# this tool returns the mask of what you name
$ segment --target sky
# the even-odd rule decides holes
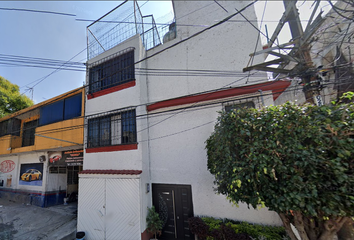
[[[68,61],[72,61],[84,63],[87,59],[86,44],[87,39],[86,28],[91,22],[87,21],[82,21],[78,19],[96,20],[120,4],[123,1],[15,1],[0,1],[0,30],[1,34],[0,45],[0,58],[6,55],[10,55]],[[0,60],[0,75],[20,87],[20,92],[33,99],[35,104],[84,85],[86,75],[84,71],[63,70],[59,71],[53,69],[4,65]],[[265,9],[261,30],[265,33],[265,23],[270,37],[284,11],[282,1],[259,1],[255,5],[259,26]],[[157,23],[166,23],[166,15],[171,17],[172,5],[170,1],[147,1],[139,2],[143,15],[153,14]],[[298,1],[299,13],[305,25],[311,11],[311,3],[307,1]],[[289,32],[286,27],[279,38],[279,42],[283,43],[291,39]],[[14,10],[4,10],[5,8],[60,12],[68,15]],[[324,0],[321,6],[325,9],[330,7]],[[264,44],[267,40],[263,35],[261,39]]]

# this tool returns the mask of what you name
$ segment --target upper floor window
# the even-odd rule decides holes
[[[40,108],[40,114],[39,125],[44,125],[73,118],[81,116],[82,102],[82,93],[75,95],[67,98],[63,100],[61,100]]]
[[[134,54],[134,49],[130,48],[129,47],[128,51],[110,59],[98,64],[92,64],[95,65],[89,68],[89,93],[93,93],[112,87],[131,81],[135,79]]]
[[[235,109],[248,108],[255,108],[255,105],[253,101],[249,101],[249,102],[238,103],[236,104],[232,104],[225,106],[225,111],[228,112],[229,112]]]
[[[22,144],[22,147],[29,146],[30,146],[34,145],[35,135],[35,130],[38,125],[38,119],[33,121],[27,122],[25,122],[23,126]]]
[[[137,140],[136,135],[136,119],[135,108],[134,110],[124,111],[119,112],[89,119],[88,120],[87,148],[109,146],[123,144],[127,144],[136,143]]]
[[[0,123],[0,137],[6,135],[13,135],[20,136],[21,122],[21,120],[20,119],[12,118],[11,119],[1,122]]]

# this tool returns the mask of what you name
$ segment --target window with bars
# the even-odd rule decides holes
[[[131,81],[135,79],[134,54],[134,49],[124,53],[106,61],[89,69],[89,93],[93,93]]]
[[[102,116],[94,118],[88,119],[88,132],[87,147],[90,148],[107,146],[136,143],[137,139],[136,134],[136,115],[135,110],[124,111],[112,114]]]
[[[49,168],[49,173],[54,174],[66,174],[66,167],[58,166],[53,166]]]
[[[25,122],[23,126],[22,143],[22,147],[29,146],[30,146],[34,145],[35,135],[35,130],[38,125],[38,119],[33,121],[27,122]]]
[[[240,103],[232,104],[225,106],[225,111],[228,112],[229,112],[235,109],[248,108],[255,108],[255,105],[253,101],[248,101],[250,102],[246,102]]]
[[[1,122],[0,123],[0,137],[3,136],[7,135],[11,135],[20,136],[21,122],[21,120],[19,119],[14,118]]]
[[[79,179],[78,178],[78,174],[80,170],[80,167],[78,166],[68,166],[67,168],[68,170],[67,175],[68,173],[67,178],[67,184],[78,184]]]

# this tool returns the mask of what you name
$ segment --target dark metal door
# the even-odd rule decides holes
[[[191,233],[189,229],[188,219],[193,216],[193,209],[191,189],[191,185],[179,185],[157,184],[152,184],[153,198],[153,204],[156,210],[159,214],[163,222],[162,236],[158,239],[177,239],[181,240],[194,239],[194,237]]]

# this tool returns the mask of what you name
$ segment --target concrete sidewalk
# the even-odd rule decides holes
[[[61,205],[45,208],[18,203],[0,198],[0,239],[5,240],[25,239],[32,240],[43,240],[47,239],[66,240],[75,240],[77,220],[77,203],[71,203],[67,205]]]

